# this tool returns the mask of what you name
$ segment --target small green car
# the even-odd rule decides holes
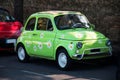
[[[26,62],[31,57],[36,57],[43,58],[56,61],[59,68],[64,70],[68,69],[71,65],[71,62],[74,60],[91,59],[95,59],[108,57],[112,55],[112,51],[111,44],[110,40],[102,34],[98,32],[93,30],[94,29],[94,25],[91,24],[84,15],[79,12],[71,11],[44,11],[42,12],[38,12],[31,15],[27,20],[24,26],[23,30],[21,34],[17,40],[16,50],[17,54],[18,60],[22,62]]]

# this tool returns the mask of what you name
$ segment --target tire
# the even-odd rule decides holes
[[[59,68],[59,69],[64,70],[69,70],[71,66],[71,60],[66,50],[62,49],[58,51],[57,54],[56,61]]]
[[[21,45],[18,45],[17,50],[17,57],[20,62],[28,62],[29,58],[29,56],[26,52],[25,48]]]

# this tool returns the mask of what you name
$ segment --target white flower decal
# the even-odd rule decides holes
[[[51,41],[48,41],[47,43],[47,47],[50,48],[52,45]]]
[[[38,45],[39,49],[43,49],[41,48],[43,47],[41,42],[39,42]]]
[[[73,44],[69,44],[68,47],[71,51],[72,50],[74,46]]]
[[[61,38],[64,38],[64,35],[61,35]]]
[[[76,34],[77,39],[78,38],[82,38],[83,36],[83,34]]]
[[[32,38],[32,36],[30,34],[28,38]]]
[[[37,47],[35,45],[33,48],[34,51],[37,51]]]
[[[24,40],[23,39],[23,37],[20,37],[20,41]]]
[[[98,44],[99,42],[101,45],[102,41],[103,40],[98,40]]]
[[[41,33],[40,36],[40,38],[43,38],[44,37],[44,33]]]
[[[26,42],[27,47],[30,47],[30,42]]]

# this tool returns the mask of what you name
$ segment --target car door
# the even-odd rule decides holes
[[[46,57],[49,58],[53,57],[53,50],[54,46],[55,32],[54,32],[51,20],[48,18],[43,18],[45,17],[40,18],[39,16],[37,23],[35,35],[33,38],[34,38],[34,54],[39,55],[42,57]]]
[[[26,51],[27,49],[28,54],[33,54],[35,52],[33,51],[34,49],[33,45],[34,47],[33,42],[33,38],[32,38],[34,35],[34,31],[36,20],[36,18],[34,17],[32,18],[30,18],[27,22],[25,26],[25,31],[23,32],[24,38],[23,36],[25,44]]]

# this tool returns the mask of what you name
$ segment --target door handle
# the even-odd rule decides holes
[[[38,34],[33,34],[31,35],[36,36]]]

